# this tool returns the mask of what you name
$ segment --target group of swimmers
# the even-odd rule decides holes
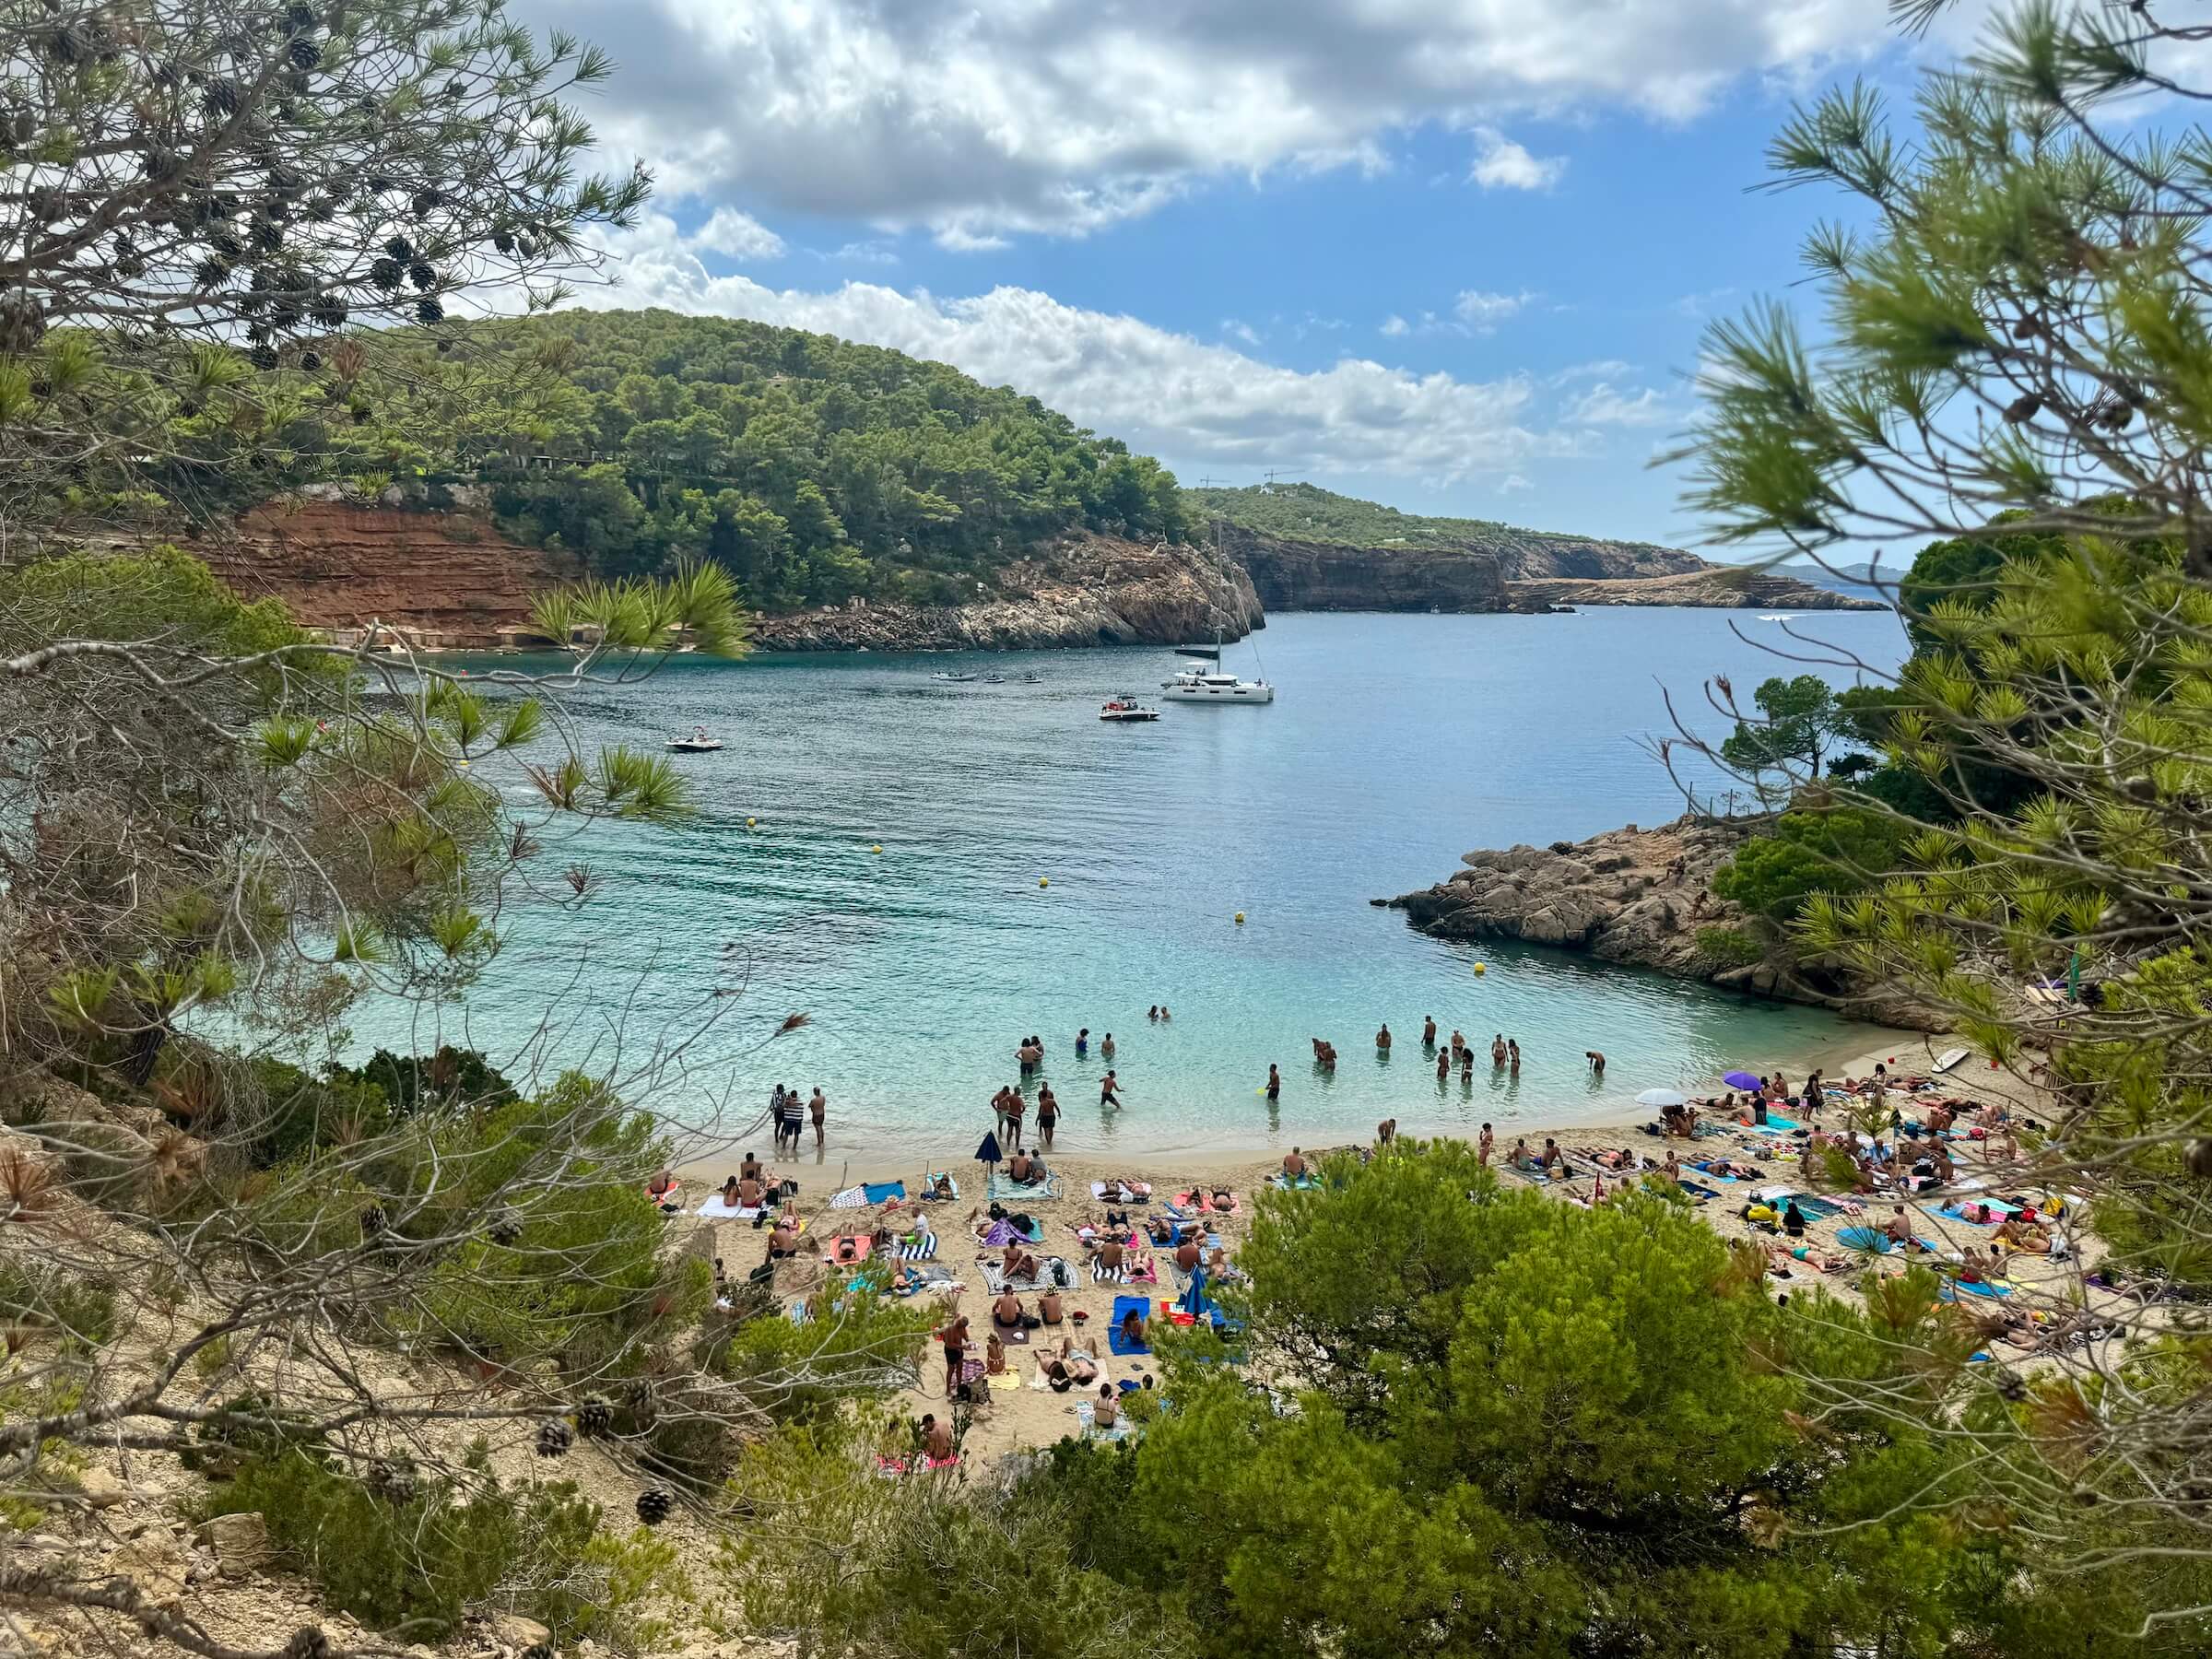
[[[771,1095],[770,1114],[774,1134],[775,1155],[797,1155],[803,1128],[810,1118],[817,1149],[824,1147],[827,1103],[823,1090],[818,1086],[807,1100],[803,1100],[794,1086],[777,1084]]]

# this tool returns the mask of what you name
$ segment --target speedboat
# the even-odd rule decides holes
[[[932,677],[935,681],[948,683],[968,683],[976,681],[980,677],[974,672],[937,672]]]
[[[1099,717],[1103,721],[1128,723],[1155,721],[1159,718],[1159,710],[1141,706],[1133,695],[1125,694],[1106,702],[1101,708]]]
[[[710,735],[704,726],[699,726],[689,737],[681,737],[668,741],[665,747],[670,751],[681,753],[700,753],[719,750],[724,747],[722,741]]]

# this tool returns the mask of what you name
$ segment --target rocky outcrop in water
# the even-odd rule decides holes
[[[1852,1017],[1915,1029],[1942,1030],[1947,1023],[1932,1011],[1892,993],[1852,982],[1830,964],[1760,961],[1747,965],[1714,960],[1698,942],[1702,928],[1747,929],[1747,913],[1712,891],[1712,877],[1751,831],[1749,824],[1688,816],[1650,830],[1633,825],[1583,841],[1467,853],[1463,869],[1436,886],[1379,902],[1403,910],[1413,926],[1436,936],[1461,939],[1507,939],[1552,947],[1731,989],[1832,1008]]]
[[[1849,595],[1791,577],[1700,562],[1700,568],[1689,571],[1630,578],[1514,580],[1505,582],[1515,609],[1538,611],[1559,606],[1669,606],[1711,608],[1749,608],[1766,611],[1882,610],[1888,606],[1867,598]]]
[[[996,572],[992,591],[958,606],[922,607],[863,600],[788,614],[759,616],[752,624],[753,642],[761,649],[903,651],[953,649],[1011,650],[1178,643],[1241,638],[1265,624],[1262,604],[1250,576],[1235,562],[1192,547],[1163,543],[1148,546],[1111,536],[1078,534]]]

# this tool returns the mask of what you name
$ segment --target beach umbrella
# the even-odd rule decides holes
[[[1759,1077],[1744,1071],[1739,1070],[1728,1072],[1723,1079],[1729,1087],[1739,1089],[1755,1088],[1760,1087]]]
[[[1687,1099],[1680,1091],[1665,1088],[1653,1088],[1642,1092],[1637,1098],[1637,1103],[1642,1106],[1656,1109],[1687,1104]]]
[[[975,1159],[991,1166],[1002,1160],[1003,1154],[994,1132],[987,1132],[979,1146]]]

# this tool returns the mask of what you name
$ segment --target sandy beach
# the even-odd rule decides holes
[[[972,1457],[1044,1444],[1078,1430],[1077,1394],[1056,1394],[1041,1385],[1037,1361],[1065,1335],[1096,1348],[1103,1381],[1144,1381],[1150,1359],[1111,1354],[1107,1332],[1116,1297],[1145,1296],[1157,1314],[1178,1295],[1168,1253],[1139,1245],[1131,1257],[1153,1262],[1156,1283],[1094,1284],[1080,1230],[1103,1228],[1109,1205],[1093,1195],[1093,1183],[1112,1178],[1150,1182],[1155,1192],[1148,1205],[1117,1205],[1139,1229],[1182,1190],[1224,1186],[1238,1196],[1235,1214],[1205,1218],[1232,1261],[1249,1223],[1253,1199],[1279,1173],[1286,1147],[1206,1156],[1165,1157],[1135,1151],[1106,1156],[1061,1143],[1046,1158],[1053,1188],[1001,1197],[1005,1209],[1030,1215],[1043,1230],[1034,1253],[1066,1260],[1075,1284],[1062,1295],[1068,1324],[1006,1347],[1007,1373],[976,1413],[966,1443]],[[971,1159],[975,1141],[991,1124],[985,1111],[960,1157],[933,1160],[882,1147],[842,1156],[832,1142],[818,1163],[808,1131],[801,1156],[774,1167],[801,1186],[795,1208],[808,1218],[806,1252],[777,1268],[776,1293],[787,1304],[822,1287],[835,1272],[823,1259],[839,1233],[866,1233],[881,1218],[896,1231],[906,1227],[924,1173],[947,1170],[960,1185],[959,1200],[925,1206],[939,1241],[934,1263],[951,1281],[922,1293],[933,1313],[969,1315],[979,1358],[993,1300],[977,1258],[998,1264],[1004,1251],[978,1246],[971,1227],[988,1223],[985,1171]],[[1540,1148],[1547,1135],[1574,1154],[1637,1154],[1655,1166],[1671,1146],[1684,1160],[1714,1157],[1743,1160],[1760,1172],[1735,1182],[1696,1178],[1712,1194],[1696,1212],[1723,1237],[1772,1241],[1741,1215],[1761,1187],[1800,1188],[1798,1144],[1783,1135],[1746,1132],[1693,1142],[1661,1141],[1643,1131],[1648,1116],[1597,1124],[1566,1116],[1548,1126],[1518,1122],[1498,1135],[1496,1168],[1519,1137]],[[2002,1101],[2027,1117],[2045,1116],[2037,1087],[1971,1055],[1943,1077],[1938,1093],[1890,1097],[1910,1114],[1937,1097]],[[1946,1040],[1893,1032],[1891,1041],[1820,1065],[1830,1081],[1868,1077],[1878,1061],[1892,1077],[1928,1074]],[[2051,1306],[2079,1281],[2080,1257],[2063,1265],[2031,1257],[2014,1257],[2012,1307],[2025,1306],[2044,1288]],[[1911,1206],[1917,1234],[1953,1259],[1969,1245],[1987,1245],[1991,1227],[1937,1217],[1931,1205]],[[715,1250],[736,1277],[763,1260],[766,1234],[743,1222],[692,1222],[712,1228]],[[1850,1225],[1881,1226],[1890,1216],[1890,1197],[1861,1198],[1862,1216],[1845,1212],[1811,1220],[1805,1241],[1818,1251],[1844,1253],[1836,1235]],[[830,1208],[832,1192],[863,1182],[903,1181],[910,1198],[888,1206]],[[904,1403],[912,1414],[946,1410],[944,1374],[933,1345]],[[1799,1263],[1776,1293],[1818,1281],[1841,1297],[1856,1299],[1857,1259],[1849,1273],[1821,1274]],[[1560,1202],[1589,1202],[1599,1182],[1617,1183],[1582,1161],[1573,1178],[1543,1184]],[[1962,1179],[2004,1185],[2002,1168],[1985,1162],[1980,1144],[1958,1143]],[[687,1210],[695,1210],[727,1171],[718,1160],[688,1171]],[[1303,1147],[1310,1157],[1345,1149],[1340,1146]],[[1527,1178],[1501,1169],[1501,1182],[1526,1183]],[[1423,1138],[1413,1124],[1401,1124],[1402,1137]],[[1035,1311],[1036,1294],[1023,1294],[1025,1310]]]

